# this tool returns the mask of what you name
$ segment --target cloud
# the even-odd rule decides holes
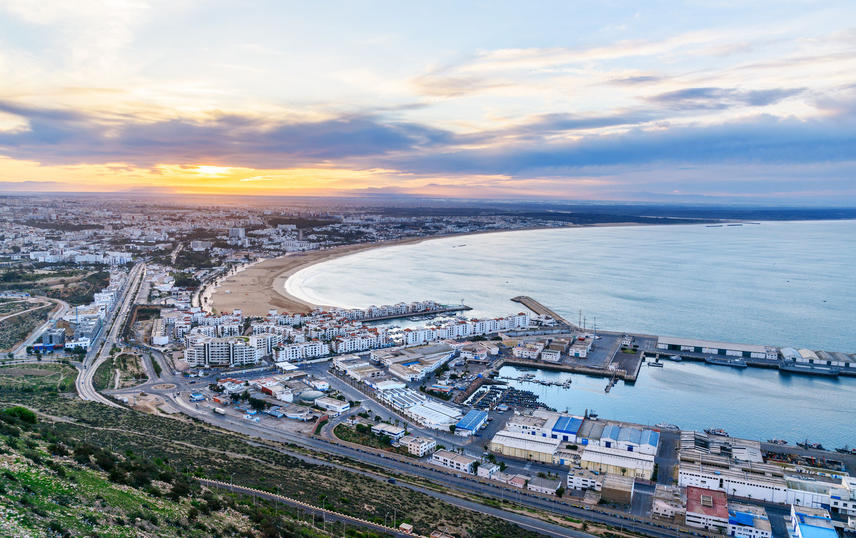
[[[263,167],[295,166],[361,156],[377,156],[391,152],[412,150],[450,143],[455,136],[450,132],[411,122],[386,121],[377,116],[354,114],[318,121],[290,121],[233,114],[217,114],[206,120],[175,119],[151,122],[127,121],[120,123],[73,111],[25,106],[0,100],[0,111],[24,118],[30,129],[0,133],[0,148],[5,154],[21,159],[31,159],[52,164],[127,162],[140,166],[151,166],[158,163],[193,163],[204,162]]]
[[[767,106],[799,94],[806,90],[802,88],[756,90],[740,90],[727,88],[709,87],[692,87],[658,94],[647,99],[650,102],[676,110],[709,109],[723,109],[738,106]]]

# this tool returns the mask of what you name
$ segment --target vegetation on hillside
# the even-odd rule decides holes
[[[110,448],[112,453],[123,455],[122,480],[132,480],[136,467],[126,467],[125,457],[140,462],[165,462],[157,468],[173,473],[175,477],[199,477],[223,480],[278,493],[339,512],[381,522],[395,510],[399,522],[406,521],[414,525],[416,532],[425,535],[438,528],[446,529],[459,536],[535,536],[529,532],[499,519],[465,510],[404,487],[394,486],[352,471],[304,460],[295,453],[296,448],[272,443],[249,442],[242,436],[218,430],[196,421],[147,415],[136,411],[114,409],[99,404],[66,397],[56,391],[45,390],[41,378],[17,379],[0,368],[0,406],[24,404],[45,414],[39,421],[39,435],[57,440],[70,447],[89,445],[99,450]],[[163,496],[170,491],[156,479],[151,479]],[[172,524],[184,520],[183,512],[170,515]],[[352,465],[356,462],[333,459],[338,461]],[[144,490],[150,483],[141,483],[140,487]]]

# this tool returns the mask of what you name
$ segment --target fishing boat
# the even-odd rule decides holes
[[[668,423],[659,423],[655,425],[658,428],[666,430],[679,430],[680,428],[676,425]]]
[[[782,446],[788,444],[788,441],[781,439],[774,439],[776,438],[767,440],[768,443]]]
[[[710,435],[715,435],[729,437],[729,435],[724,429],[718,428],[709,428],[704,430],[704,432]]]
[[[647,362],[648,366],[653,367],[658,367],[662,368],[664,364],[656,361],[654,362]]]
[[[800,447],[805,449],[824,450],[824,447],[819,443],[812,443],[807,440],[795,444]]]
[[[665,358],[672,361],[678,362],[682,361],[682,357],[679,355],[671,355]]]

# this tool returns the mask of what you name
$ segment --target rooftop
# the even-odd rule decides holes
[[[687,513],[703,514],[707,516],[727,520],[729,516],[726,493],[725,492],[690,486],[686,489],[687,501]]]

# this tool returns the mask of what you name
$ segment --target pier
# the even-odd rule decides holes
[[[541,316],[548,316],[560,323],[574,330],[579,330],[580,328],[576,325],[570,322],[553,310],[539,302],[533,298],[528,296],[518,296],[511,299],[513,301],[521,304],[534,313]]]
[[[785,357],[779,347],[699,341],[691,347],[686,343],[689,339],[660,337],[652,335],[624,333],[605,330],[597,330],[598,342],[606,343],[618,339],[636,342],[632,349],[615,344],[608,356],[603,356],[600,361],[592,360],[593,354],[582,360],[571,359],[567,362],[551,363],[536,360],[504,359],[503,364],[600,376],[612,378],[611,386],[616,378],[631,382],[636,380],[642,362],[647,358],[673,360],[681,359],[734,368],[757,367],[775,369],[793,374],[836,377],[841,376],[856,376],[856,354],[819,351],[813,356],[815,360],[809,363],[798,363]],[[565,327],[568,333],[583,332],[582,328],[570,322],[550,308],[529,296],[517,296],[510,300],[521,304],[536,314],[550,317]],[[558,336],[562,331],[561,327],[537,331],[517,331],[513,336]],[[664,339],[683,343],[665,346]],[[736,348],[741,353],[735,354],[726,348]],[[715,344],[716,349],[706,349]]]

